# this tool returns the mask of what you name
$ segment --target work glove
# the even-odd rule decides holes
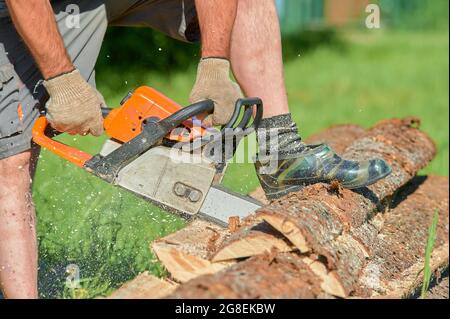
[[[219,58],[207,58],[201,60],[198,66],[197,79],[190,96],[190,103],[196,103],[208,99],[212,100],[215,105],[214,114],[206,118],[203,123],[207,126],[215,125],[214,126],[224,125],[228,123],[232,116],[234,111],[234,107],[237,100],[242,97],[242,93],[238,84],[231,80],[230,75],[230,63],[228,60]]]
[[[52,127],[61,132],[67,132],[73,135],[77,134],[84,135],[91,134],[95,136],[100,136],[103,132],[103,119],[101,111],[101,107],[106,106],[105,102],[100,93],[83,79],[78,70],[75,70],[70,73],[61,75],[43,82],[50,96],[50,98],[46,105],[47,113],[47,117]]]

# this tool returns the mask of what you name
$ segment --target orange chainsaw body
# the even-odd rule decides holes
[[[108,136],[120,142],[125,143],[130,141],[141,133],[144,121],[153,120],[159,121],[166,118],[180,110],[181,106],[151,87],[142,86],[127,97],[123,102],[121,108],[113,109],[104,122],[104,127]],[[176,130],[170,134],[167,138],[176,142],[189,142],[199,137],[204,135],[205,131],[203,128],[194,126],[192,119],[183,123],[185,129]]]

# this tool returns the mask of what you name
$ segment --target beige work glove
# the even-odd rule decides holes
[[[197,79],[190,96],[190,103],[196,103],[208,99],[214,100],[215,106],[215,110],[213,115],[205,119],[204,122],[207,126],[215,125],[214,126],[224,125],[228,123],[233,114],[236,101],[243,96],[239,85],[231,80],[230,75],[230,63],[228,60],[217,58],[208,58],[201,60],[198,66]]]
[[[73,135],[77,134],[84,135],[91,134],[95,136],[100,136],[103,132],[103,119],[101,111],[101,107],[106,106],[105,102],[100,93],[83,79],[78,70],[75,70],[70,73],[64,74],[44,82],[44,85],[50,96],[50,98],[46,105],[47,113],[47,117],[52,127],[61,132],[67,132]]]

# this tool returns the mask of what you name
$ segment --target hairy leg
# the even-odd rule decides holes
[[[36,235],[35,212],[31,196],[31,181],[34,171],[38,150],[32,150],[1,160],[0,161],[0,287],[5,297],[13,299],[17,298],[24,299],[38,298],[37,283],[37,244]]]
[[[281,37],[278,17],[274,0],[239,0],[237,16],[234,27],[231,48],[231,60],[234,74],[246,96],[254,96],[262,98],[265,106],[264,113],[266,118],[289,113],[288,102],[284,78],[282,55]]]

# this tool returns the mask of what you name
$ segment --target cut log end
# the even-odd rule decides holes
[[[178,285],[174,283],[167,280],[160,279],[156,277],[152,276],[147,273],[142,273],[132,280],[133,281],[128,282],[123,285],[109,296],[108,299],[158,299],[163,298],[172,293],[176,289]]]
[[[179,282],[183,283],[202,275],[215,273],[229,266],[229,263],[212,263],[205,259],[184,253],[172,247],[168,247],[157,243],[153,245],[153,250],[161,262],[170,274],[173,279]]]
[[[290,252],[295,248],[284,239],[263,232],[253,231],[251,235],[246,236],[239,240],[231,241],[223,246],[213,257],[211,261],[216,262],[234,260],[254,256],[270,252],[274,249],[280,252]]]
[[[294,223],[285,217],[266,211],[261,211],[257,213],[258,218],[262,219],[273,227],[288,239],[293,244],[298,248],[301,253],[306,253],[310,251],[310,247],[309,247],[305,238],[302,233]]]
[[[333,296],[337,297],[344,298],[348,297],[348,292],[343,286],[340,280],[339,280],[335,271],[329,272],[326,266],[322,262],[305,257],[303,260],[310,268],[321,280],[321,287],[323,291]]]

